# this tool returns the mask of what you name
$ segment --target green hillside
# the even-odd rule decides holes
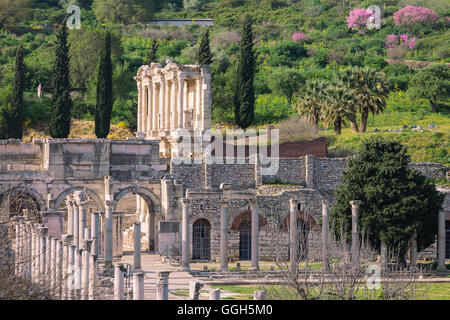
[[[23,41],[25,54],[26,76],[24,125],[28,128],[41,128],[48,118],[51,103],[50,91],[55,39],[51,26],[64,20],[67,5],[73,2],[81,6],[81,29],[69,31],[71,61],[70,74],[73,89],[72,96],[74,104],[72,115],[76,120],[92,120],[96,98],[96,80],[99,49],[102,45],[104,29],[112,29],[112,54],[114,62],[113,90],[114,94],[113,123],[125,122],[133,133],[134,104],[137,100],[137,91],[133,77],[141,65],[149,63],[146,59],[152,39],[158,41],[157,61],[163,64],[169,58],[181,64],[195,64],[198,42],[206,28],[196,25],[179,27],[169,26],[145,26],[150,19],[184,18],[193,19],[212,18],[216,24],[210,28],[211,47],[214,56],[212,65],[213,79],[213,123],[215,127],[235,126],[233,101],[236,66],[243,16],[246,12],[252,16],[256,59],[255,90],[255,128],[271,124],[284,128],[290,123],[289,119],[297,115],[297,104],[302,97],[305,83],[301,81],[292,98],[282,89],[292,82],[292,73],[305,80],[320,79],[331,81],[342,71],[352,66],[370,67],[384,73],[389,84],[389,95],[383,113],[369,115],[367,133],[352,133],[347,122],[343,123],[341,135],[333,134],[333,125],[321,120],[319,135],[328,137],[331,156],[344,156],[353,154],[360,141],[371,135],[382,135],[399,140],[408,145],[413,161],[432,161],[450,164],[450,103],[448,97],[449,79],[446,79],[447,93],[438,97],[436,103],[438,112],[432,112],[431,101],[413,95],[416,90],[412,80],[423,66],[450,64],[450,34],[449,28],[450,4],[447,0],[398,0],[378,1],[312,0],[183,0],[142,1],[138,0],[60,0],[34,1],[18,0],[0,15],[0,108],[10,103],[16,47]],[[346,18],[354,8],[367,8],[371,5],[379,5],[383,10],[380,29],[356,30],[349,28]],[[394,14],[408,5],[426,7],[436,16],[418,16],[415,23],[408,25],[395,23]],[[317,136],[303,120],[294,129],[294,139],[303,139]],[[400,42],[389,50],[388,38],[393,34]],[[36,98],[36,91],[39,84],[43,87],[43,99]],[[359,111],[356,115],[358,124],[362,116]],[[406,34],[408,40],[399,40]],[[422,127],[411,130],[411,126]]]

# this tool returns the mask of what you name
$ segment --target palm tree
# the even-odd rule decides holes
[[[326,97],[325,96],[325,91],[329,84],[328,82],[323,80],[317,79],[313,79],[311,80],[307,80],[305,88],[302,93],[297,103],[297,108],[299,115],[305,117],[313,124],[314,128],[314,133],[319,133],[319,127],[318,123],[320,118],[322,106],[325,104]]]
[[[322,119],[328,127],[329,123],[333,123],[334,127],[334,133],[338,135],[342,133],[341,132],[342,122],[352,117],[355,113],[352,92],[341,83],[337,82],[330,84],[325,91],[326,103],[323,109],[322,114]]]
[[[358,67],[353,67],[346,69],[337,74],[337,79],[343,83],[347,88],[351,90],[357,107],[361,115],[361,132],[366,132],[368,116],[369,116],[369,112],[374,115],[384,111],[389,93],[389,85],[383,72],[379,72],[373,68],[367,67],[362,68]],[[357,130],[356,121],[350,121],[353,131]]]

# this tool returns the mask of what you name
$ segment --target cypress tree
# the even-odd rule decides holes
[[[156,39],[153,39],[152,43],[148,51],[147,60],[149,66],[152,62],[156,62],[157,57],[158,43]]]
[[[112,74],[113,74],[111,56],[111,35],[108,30],[106,33],[104,45],[101,51],[98,70],[97,93],[97,97],[95,121],[95,133],[98,138],[105,138],[108,136],[110,129],[110,123],[113,104]]]
[[[200,42],[197,54],[197,61],[199,65],[210,65],[212,62],[212,55],[210,47],[209,33],[209,29],[208,27],[201,39]]]
[[[67,21],[65,19],[62,25],[56,28],[56,57],[53,74],[52,89],[52,107],[49,127],[50,135],[54,138],[67,138],[70,132],[70,126],[72,102],[70,94],[71,90],[69,74],[69,49],[70,45],[67,42],[68,31],[67,30]]]
[[[236,124],[243,129],[248,128],[252,123],[254,119],[254,104],[255,100],[254,91],[254,78],[255,58],[253,48],[252,24],[250,16],[246,15],[245,17],[240,45],[240,50],[238,60],[236,79],[236,84],[234,100],[235,116]]]
[[[16,53],[15,70],[13,84],[12,97],[10,115],[8,127],[8,138],[12,138],[21,139],[23,135],[23,130],[22,126],[23,120],[23,94],[25,83],[25,73],[23,49],[23,43],[21,43],[18,48]]]

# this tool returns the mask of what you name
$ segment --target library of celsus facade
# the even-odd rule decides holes
[[[201,133],[210,128],[211,120],[211,74],[209,66],[187,65],[180,65],[168,60],[165,67],[155,63],[141,67],[135,79],[138,87],[138,136],[153,140],[160,140],[160,153],[163,158],[170,158],[171,150],[175,145],[176,129],[184,129]]]

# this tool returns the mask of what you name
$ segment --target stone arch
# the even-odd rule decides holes
[[[251,216],[252,216],[251,210],[246,210],[234,217],[231,227],[231,231],[232,230],[236,232],[239,230],[239,227],[243,221],[247,219],[251,220]],[[258,213],[259,229],[260,229],[268,224],[265,218]]]
[[[204,217],[197,217],[192,224],[192,259],[196,261],[209,261],[211,258],[211,243],[212,225],[210,221]]]
[[[5,193],[11,190],[22,192],[29,195],[29,196],[35,200],[39,207],[40,212],[41,211],[45,210],[46,206],[46,202],[43,196],[38,192],[32,188],[27,186],[19,185],[17,186],[11,186],[10,188],[4,189],[3,190],[4,186],[2,186],[2,190],[0,193],[0,200],[4,193]]]
[[[129,193],[136,194],[142,197],[146,203],[149,209],[153,206],[153,207],[155,214],[160,215],[161,213],[160,206],[160,202],[157,196],[150,190],[144,187],[138,186],[131,186],[118,190],[114,195],[115,206],[117,206],[117,204],[120,200],[124,196]]]
[[[60,205],[65,198],[69,195],[76,191],[83,191],[87,193],[92,200],[96,203],[98,211],[103,211],[104,207],[104,205],[101,199],[97,194],[96,192],[88,188],[81,186],[73,186],[68,188],[61,192],[55,200],[53,205],[54,209],[58,209]]]

